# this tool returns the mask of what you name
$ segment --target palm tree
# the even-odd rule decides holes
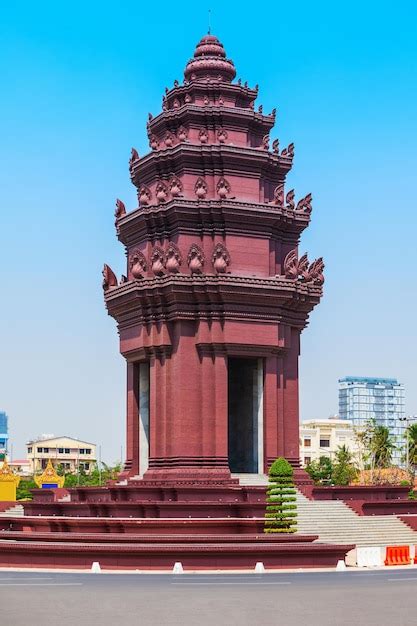
[[[389,467],[391,465],[393,452],[396,448],[393,437],[391,435],[388,428],[385,426],[375,424],[373,427],[370,443],[370,450],[373,461],[373,466],[380,469]]]
[[[415,469],[417,465],[417,423],[413,423],[408,426],[406,432],[406,439],[408,447],[408,452],[409,464]]]

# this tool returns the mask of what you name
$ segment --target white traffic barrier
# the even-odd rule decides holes
[[[358,567],[362,567],[373,568],[382,566],[384,563],[384,557],[383,552],[384,550],[380,547],[356,547],[356,563]]]
[[[98,562],[94,562],[92,563],[91,572],[94,573],[100,573],[101,571],[100,563]]]
[[[173,568],[172,573],[175,574],[180,574],[184,573],[183,567],[181,562],[175,562]]]
[[[346,569],[346,564],[344,560],[338,560],[336,567],[336,571],[345,571]]]
[[[257,562],[255,566],[255,573],[265,573],[265,568],[263,562]]]

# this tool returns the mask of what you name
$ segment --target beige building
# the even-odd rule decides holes
[[[351,422],[347,420],[342,420],[337,418],[319,419],[314,419],[300,423],[300,457],[302,465],[306,465],[312,461],[319,459],[322,456],[333,458],[339,447],[344,445],[356,456],[358,452],[358,448],[355,437],[355,432]]]
[[[66,472],[75,473],[80,469],[90,473],[96,461],[96,445],[88,442],[65,436],[59,437],[55,437],[51,435],[45,436],[27,443],[27,459],[30,463],[30,468],[32,474],[42,471],[46,466],[50,458],[54,467],[61,466]]]
[[[17,475],[24,476],[31,476],[31,463],[26,459],[14,459],[8,461],[9,466]]]

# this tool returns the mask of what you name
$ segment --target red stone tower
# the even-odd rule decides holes
[[[306,326],[309,314],[322,295],[323,265],[321,258],[310,264],[305,255],[298,259],[298,242],[311,217],[311,194],[295,204],[293,191],[284,192],[286,175],[292,167],[294,144],[280,151],[277,138],[270,149],[270,134],[275,122],[275,112],[264,114],[261,106],[255,111],[256,89],[235,80],[236,70],[216,36],[203,36],[186,68],[182,85],[177,82],[163,96],[162,113],[147,122],[150,152],[141,158],[133,149],[130,164],[131,180],[138,190],[139,207],[127,214],[123,203],[117,200],[116,223],[118,237],[127,249],[127,273],[119,283],[110,268],[105,265],[103,285],[108,313],[117,320],[120,337],[120,349],[127,362],[127,446],[126,473],[152,480],[230,480],[230,473],[262,473],[276,456],[284,456],[296,467],[299,463],[298,363],[301,331]]]

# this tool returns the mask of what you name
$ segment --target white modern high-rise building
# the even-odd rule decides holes
[[[378,424],[387,427],[390,433],[395,439],[396,449],[393,456],[393,462],[398,465],[404,465],[404,459],[406,447],[405,442],[405,432],[407,425],[414,419],[405,417],[405,393],[404,386],[397,379],[389,378],[377,378],[349,376],[339,379],[339,415],[341,419],[349,420],[355,429],[359,429],[372,419]]]

